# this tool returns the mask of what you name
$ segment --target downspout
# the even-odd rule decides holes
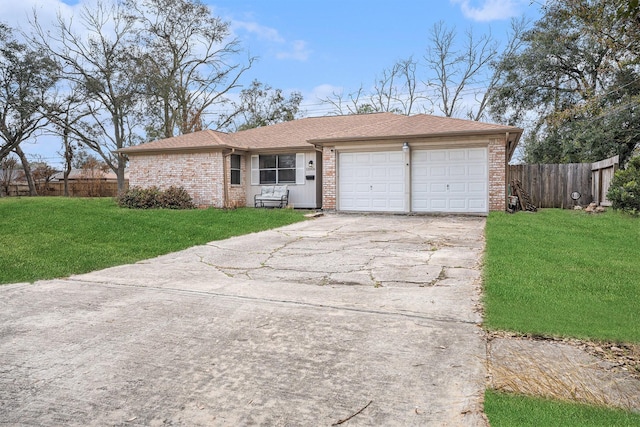
[[[223,154],[223,207],[226,208],[230,207],[228,202],[229,198],[228,184],[229,180],[228,174],[229,168],[227,164],[227,160],[231,155],[235,153],[235,148],[231,148],[231,150],[228,154]]]
[[[510,177],[510,171],[509,164],[510,158],[508,158],[510,150],[511,152],[509,142],[510,132],[506,132],[505,151],[505,187],[504,208],[505,212],[508,208],[508,201]]]

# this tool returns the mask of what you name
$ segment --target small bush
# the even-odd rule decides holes
[[[133,187],[117,198],[118,205],[122,207],[137,209],[153,209],[157,208],[178,209],[191,209],[195,208],[191,197],[185,189],[181,187],[170,187],[166,190],[162,191],[156,185],[148,188]]]
[[[612,208],[635,215],[640,214],[640,155],[630,160],[626,169],[616,171],[608,192],[607,197],[612,203]]]
[[[161,207],[171,209],[191,209],[196,208],[191,197],[187,191],[184,188],[171,186],[165,191],[160,193],[158,199],[160,203]]]

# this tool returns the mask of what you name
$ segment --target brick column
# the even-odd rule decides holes
[[[322,210],[336,210],[336,155],[334,147],[323,147],[323,157],[322,190]]]
[[[500,139],[495,139],[490,141],[488,148],[489,162],[489,211],[504,211],[506,207],[506,152],[505,141]]]

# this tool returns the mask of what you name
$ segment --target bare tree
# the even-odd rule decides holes
[[[124,191],[124,177],[126,158],[114,150],[135,144],[141,140],[135,131],[139,118],[138,111],[140,90],[135,58],[138,50],[133,37],[134,24],[119,3],[108,4],[99,0],[93,8],[84,6],[77,21],[65,19],[59,15],[52,32],[44,31],[34,12],[32,23],[34,30],[33,43],[46,51],[64,65],[63,74],[69,85],[81,89],[86,103],[77,114],[84,117],[67,129],[86,146],[99,155],[117,175],[119,192]]]
[[[48,111],[49,119],[52,125],[51,130],[54,134],[60,137],[62,141],[62,152],[59,152],[64,159],[63,177],[64,189],[63,195],[69,197],[69,177],[73,167],[73,162],[78,149],[81,147],[81,138],[78,137],[75,130],[80,128],[80,122],[91,116],[91,111],[86,108],[87,102],[82,90],[75,84],[70,90],[53,101]]]
[[[271,125],[277,123],[294,120],[299,112],[300,104],[303,98],[300,92],[292,92],[287,99],[282,93],[282,89],[274,89],[270,85],[254,80],[249,88],[243,89],[240,93],[240,102],[231,102],[232,108],[230,114],[237,119],[230,122],[230,118],[223,116],[222,121],[231,123],[230,129],[236,131]]]
[[[378,112],[392,112],[409,116],[423,96],[419,94],[416,75],[417,62],[412,58],[396,61],[393,66],[382,71],[381,75],[376,78],[371,90],[367,91],[361,86],[357,91],[346,93],[334,93],[320,101],[329,105],[333,108],[335,114],[341,115],[354,114],[362,114]]]
[[[32,137],[46,125],[45,108],[49,94],[58,77],[58,66],[42,50],[32,49],[14,39],[12,29],[0,22],[0,160],[16,150],[22,142]]]
[[[478,92],[486,92],[485,87],[478,89],[474,88],[473,84],[482,84],[490,65],[498,56],[498,42],[488,33],[477,38],[470,29],[466,31],[466,40],[460,49],[456,44],[456,33],[455,28],[448,28],[442,20],[433,26],[430,37],[430,46],[424,58],[427,70],[432,77],[427,79],[427,84],[434,90],[436,97],[432,101],[436,107],[447,117],[453,117],[460,113],[465,95],[471,95],[476,97]],[[477,120],[483,116],[485,103],[474,112],[472,108],[468,108],[466,115]]]
[[[196,0],[125,0],[132,19],[138,23],[138,41],[144,53],[139,67],[145,70],[144,85],[145,97],[151,114],[146,131],[150,137],[171,137],[177,134],[183,134],[215,125],[219,128],[226,126],[228,122],[220,123],[211,117],[210,107],[227,103],[226,94],[238,86],[238,79],[251,65],[254,59],[250,57],[245,65],[235,62],[235,58],[241,51],[238,40],[230,38],[229,24],[214,16],[208,7]]]

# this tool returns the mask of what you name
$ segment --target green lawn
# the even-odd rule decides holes
[[[60,277],[87,272],[120,264],[129,263],[216,240],[277,227],[303,220],[304,212],[287,209],[256,209],[246,208],[234,210],[132,210],[119,208],[112,199],[51,198],[39,197],[35,198],[0,198],[0,280],[2,284]]]
[[[625,411],[573,403],[494,392],[489,390],[485,394],[485,411],[492,427],[564,427],[568,426],[593,427],[607,426],[616,427],[625,427],[640,426],[640,415]]]
[[[487,245],[484,274],[485,298],[485,325],[488,329],[509,330],[523,333],[558,336],[569,336],[586,339],[627,342],[640,342],[640,248],[640,219],[612,212],[590,215],[578,211],[547,209],[534,213],[521,212],[513,215],[500,212],[490,213],[487,223],[486,232]]]
[[[605,341],[640,342],[640,219],[613,212],[593,216],[575,211],[550,209],[532,213],[521,212],[513,215],[499,212],[491,213],[487,221],[484,278],[485,328],[503,330],[547,336],[565,336]],[[488,390],[485,396],[485,411],[493,427],[511,426],[640,426],[640,415],[624,411],[502,393]]]

